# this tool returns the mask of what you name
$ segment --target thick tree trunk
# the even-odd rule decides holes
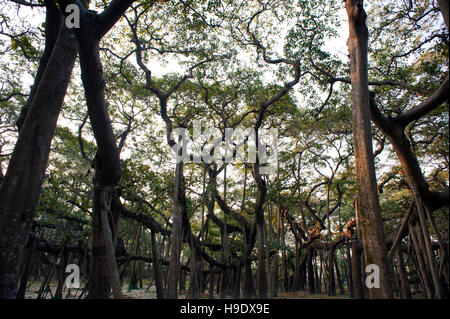
[[[300,264],[299,289],[303,291],[305,290],[306,280],[307,261],[307,257],[308,256],[304,255]]]
[[[322,257],[322,254],[319,250],[319,261],[320,265],[319,278],[319,287],[318,292],[321,293],[322,289],[321,284],[322,286],[322,281],[323,281],[324,286],[324,290],[327,291],[326,282],[325,280],[322,280],[324,278],[324,265],[325,263]]]
[[[251,263],[248,258],[247,258],[245,262],[244,280],[243,289],[243,297],[244,299],[248,299],[254,296],[256,293],[254,285],[253,276],[251,268]]]
[[[79,6],[81,23],[79,28],[74,29],[79,42],[81,74],[90,122],[97,145],[97,153],[93,164],[95,168],[93,208],[93,248],[91,264],[89,298],[104,298],[109,296],[109,282],[105,273],[105,260],[109,262],[110,276],[113,286],[115,298],[119,296],[119,287],[116,259],[113,255],[117,232],[117,221],[119,209],[111,201],[116,199],[115,188],[121,177],[121,166],[119,154],[107,109],[105,97],[105,84],[99,50],[99,44],[102,38],[116,23],[132,3],[134,0],[125,0],[121,1],[112,1],[106,9],[100,14],[88,10],[83,6]],[[102,209],[111,207],[112,218],[108,229],[102,226]],[[64,13],[68,2],[59,2]]]
[[[94,186],[93,207],[93,212],[95,212],[92,216],[92,251],[90,260],[89,275],[89,288],[88,299],[109,299],[111,287],[108,274],[106,253],[105,238],[103,234],[100,210],[100,197],[101,190]]]
[[[268,290],[267,283],[266,263],[265,250],[265,230],[264,219],[258,221],[257,226],[258,250],[258,267],[257,271],[258,277],[258,298],[263,299],[267,299],[267,288]]]
[[[20,284],[17,294],[16,298],[19,299],[24,299],[28,280],[31,274],[33,263],[33,258],[35,251],[37,241],[35,239],[31,238],[29,240],[29,248],[28,248],[26,257],[24,263],[25,263],[23,272],[21,277]]]
[[[111,283],[114,299],[121,299],[122,297],[121,284],[119,276],[118,267],[116,262],[115,251],[115,247],[112,233],[108,216],[110,212],[110,207],[112,192],[114,192],[110,189],[106,189],[102,191],[100,197],[102,206],[100,209],[102,228],[104,239],[106,251],[107,262],[109,278]]]
[[[70,78],[77,53],[77,46],[72,31],[65,28],[63,23],[50,58],[21,129],[0,190],[0,252],[0,298],[15,298],[21,260],[34,212],[37,205],[48,160],[51,142]]]
[[[183,176],[183,162],[181,162],[176,164],[174,198],[172,229],[171,243],[170,248],[170,262],[168,271],[167,282],[168,287],[167,292],[167,299],[178,299],[178,294],[177,289],[180,271],[180,259],[182,239],[182,218],[183,213],[182,194],[184,193],[181,188],[185,186],[181,185],[184,183]]]
[[[364,299],[363,286],[361,267],[361,257],[362,247],[359,239],[352,240],[351,248],[352,256],[351,260],[352,264],[352,272],[351,274],[353,283],[354,295],[356,299]]]
[[[314,257],[314,271],[316,287],[316,293],[321,294],[322,292],[321,283],[321,279],[320,279],[318,267],[317,253],[315,250]]]
[[[54,1],[49,0],[45,0],[46,13],[45,28],[45,44],[43,53],[39,62],[39,66],[35,76],[33,84],[26,102],[21,111],[16,123],[19,130],[20,130],[25,120],[32,103],[35,96],[41,80],[47,67],[59,33],[62,17],[59,10]]]
[[[263,207],[267,190],[266,184],[262,178],[259,169],[259,164],[257,159],[257,163],[253,164],[253,173],[255,181],[257,185],[258,193],[255,208],[255,220],[257,232],[258,248],[258,269],[257,273],[258,277],[258,293],[257,297],[260,299],[264,299],[267,298],[267,282],[266,263],[265,234],[265,230],[264,211]],[[258,134],[255,139],[258,140]]]
[[[155,284],[157,296],[157,299],[164,299],[164,293],[162,281],[162,277],[160,269],[159,256],[158,251],[156,245],[156,240],[155,231],[151,229],[151,245],[153,264],[153,268]]]
[[[227,227],[225,226],[221,232],[222,250],[222,264],[228,266],[229,262],[229,241]],[[221,299],[224,299],[227,293],[229,293],[227,284],[229,280],[229,276],[227,268],[223,268],[222,277],[220,296]],[[224,170],[224,180],[223,184],[224,190],[223,195],[223,199],[226,205],[227,199],[227,175],[226,164]],[[223,215],[223,221],[224,225],[227,225],[227,217],[225,213]]]
[[[447,29],[450,29],[449,22],[449,0],[438,0],[438,3],[442,14],[445,22],[447,26]]]
[[[188,299],[196,299],[200,298],[201,274],[201,266],[202,262],[201,249],[193,240],[193,236],[191,234],[190,243],[191,250],[190,263],[190,281],[187,296]]]
[[[234,283],[233,287],[233,291],[232,295],[233,299],[239,299],[240,297],[240,291],[241,273],[241,266],[239,265],[234,268],[234,277],[233,283]]]
[[[336,296],[336,287],[335,274],[334,267],[335,261],[334,263],[335,255],[335,251],[336,247],[334,244],[330,249],[328,255],[328,283],[329,281],[328,290],[328,296]]]
[[[351,72],[352,94],[352,113],[356,176],[357,180],[357,202],[359,222],[361,227],[366,264],[373,264],[379,266],[380,280],[380,288],[369,288],[371,298],[392,298],[392,289],[390,283],[389,266],[387,260],[387,254],[383,227],[377,189],[370,126],[370,111],[368,81],[367,59],[368,31],[365,23],[366,17],[362,0],[346,0],[346,7],[349,23],[349,48]]]
[[[109,297],[111,283],[113,283],[114,295],[117,299],[120,295],[118,290],[117,275],[113,273],[117,267],[115,258],[108,257],[109,252],[108,245],[113,245],[112,250],[114,254],[114,240],[117,230],[117,216],[111,219],[111,226],[112,230],[111,237],[112,243],[105,242],[106,236],[102,221],[103,209],[111,207],[111,201],[114,196],[114,189],[121,176],[121,171],[119,155],[106,106],[105,95],[105,84],[99,50],[98,39],[85,29],[78,36],[80,46],[80,57],[81,73],[85,94],[89,117],[98,148],[94,164],[95,170],[92,225],[93,243],[90,277],[89,298],[96,299]],[[108,264],[113,262],[115,265]],[[108,277],[108,268],[110,272]]]

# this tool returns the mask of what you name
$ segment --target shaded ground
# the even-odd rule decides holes
[[[324,294],[311,294],[305,291],[298,291],[296,292],[280,292],[272,299],[349,299],[348,295],[328,296]],[[136,289],[130,290],[126,287],[122,290],[124,299],[156,299],[156,293],[154,285],[150,287],[146,286],[142,289]],[[37,299],[40,286],[40,283],[33,283],[27,290],[25,297],[27,299]],[[78,289],[71,289],[70,292],[65,288],[63,292],[63,299],[78,299],[83,292],[83,288]],[[50,292],[45,293],[43,297],[50,300],[55,293],[57,288],[57,283],[50,283],[51,295]],[[201,294],[201,299],[209,299],[209,294],[205,293]],[[184,299],[186,295],[186,291],[182,291],[179,296],[180,299]],[[220,296],[215,295],[215,299]],[[225,299],[231,299],[229,296]]]

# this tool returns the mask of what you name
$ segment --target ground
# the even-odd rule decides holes
[[[311,294],[305,291],[298,291],[296,292],[280,292],[272,299],[349,299],[348,295],[328,296],[324,294]],[[145,288],[141,289],[136,289],[130,290],[126,287],[122,290],[124,299],[156,299],[156,294],[155,287],[151,286],[147,289],[148,285],[144,285]],[[27,299],[37,299],[38,293],[41,284],[34,282],[27,290],[25,297]],[[63,294],[63,298],[78,299],[83,290],[81,289],[71,289],[69,298],[68,291],[64,288]],[[57,282],[51,282],[50,287],[53,296],[56,291],[57,286]],[[180,299],[184,299],[187,291],[182,291],[180,294]],[[206,293],[200,295],[202,299],[209,299],[209,295]],[[46,299],[50,299],[51,297],[50,293],[48,293],[43,297]],[[219,297],[217,294],[215,297]]]

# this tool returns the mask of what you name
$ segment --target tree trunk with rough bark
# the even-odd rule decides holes
[[[330,249],[328,255],[328,283],[329,281],[328,290],[328,296],[336,296],[336,289],[335,270],[335,266],[334,268],[335,260],[335,251],[336,247],[334,244]]]
[[[15,298],[19,275],[19,271],[23,253],[31,226],[33,215],[39,198],[50,151],[50,147],[57,121],[71,76],[77,52],[77,46],[73,32],[65,27],[62,22],[57,39],[50,57],[22,126],[0,189],[0,252],[0,298]]]
[[[160,268],[159,255],[156,244],[156,239],[155,232],[152,228],[151,233],[151,245],[153,264],[153,268],[155,284],[156,289],[157,299],[164,299],[164,293],[162,281],[162,277]]]
[[[248,299],[254,296],[255,296],[256,292],[255,290],[253,276],[251,267],[251,263],[248,257],[246,259],[244,267],[244,274],[243,293],[243,297],[244,299]]]
[[[180,259],[182,239],[182,223],[183,213],[182,194],[184,193],[181,188],[183,187],[184,180],[183,179],[183,162],[181,162],[176,164],[174,195],[173,220],[172,223],[172,232],[170,250],[170,262],[168,271],[167,282],[168,287],[167,292],[167,299],[178,299],[178,293],[177,289],[178,285],[180,270]]]
[[[94,164],[95,171],[92,222],[93,242],[90,278],[89,299],[108,298],[110,293],[111,275],[116,278],[116,274],[108,274],[108,269],[112,270],[116,269],[118,265],[109,265],[108,261],[116,263],[115,258],[108,258],[108,247],[110,243],[106,243],[102,217],[102,210],[111,206],[111,202],[115,195],[115,186],[121,178],[121,171],[119,155],[106,106],[105,95],[105,85],[99,51],[99,39],[92,35],[88,35],[88,29],[78,35],[80,51],[81,76],[84,88],[89,117],[98,148]],[[112,234],[111,239],[115,238],[117,227],[117,216],[111,219]],[[117,291],[114,296],[119,296]]]
[[[107,262],[109,279],[111,283],[114,299],[121,299],[122,297],[121,285],[115,253],[115,246],[109,220],[110,209],[112,190],[106,190],[101,193],[101,198],[100,198],[102,205],[100,209],[102,229],[104,237],[104,241],[106,250],[106,253],[105,251]]]
[[[445,22],[447,26],[447,29],[450,29],[449,22],[449,0],[438,0],[439,7],[443,16]]]
[[[255,221],[257,233],[258,247],[258,267],[257,271],[258,281],[258,292],[257,296],[259,299],[263,299],[267,298],[267,289],[268,291],[267,282],[266,263],[265,234],[265,230],[264,211],[263,207],[265,198],[266,197],[267,189],[265,181],[263,180],[259,170],[260,170],[259,164],[257,158],[257,163],[253,164],[252,170],[257,187],[258,193],[255,208]],[[256,140],[258,140],[258,132],[256,135]]]
[[[16,298],[19,299],[23,299],[25,298],[25,294],[27,287],[27,283],[32,271],[33,267],[33,259],[35,252],[37,242],[35,239],[31,238],[29,240],[29,247],[27,251],[27,254],[24,261],[24,267],[22,275],[21,274],[20,285],[17,294]]]
[[[95,299],[109,297],[111,283],[112,283],[115,297],[120,298],[117,267],[114,251],[117,233],[117,224],[120,207],[113,202],[117,200],[115,188],[121,177],[121,166],[120,157],[108,112],[105,96],[105,83],[100,55],[99,44],[102,38],[116,23],[131,4],[132,0],[112,1],[106,9],[100,14],[93,13],[82,6],[80,8],[80,29],[75,29],[79,44],[81,75],[90,122],[97,145],[97,151],[93,165],[95,169],[92,220],[93,243],[88,298]],[[102,221],[102,212],[105,208],[110,211],[108,230]],[[66,2],[61,9],[65,13]],[[110,239],[105,230],[111,233]],[[109,269],[109,273],[104,269]]]
[[[307,261],[308,283],[309,291],[312,295],[313,294],[316,292],[315,281],[315,276],[313,264],[314,252],[313,248],[310,246],[308,249]]]
[[[354,296],[357,299],[363,299],[364,297],[363,286],[361,266],[361,260],[362,256],[361,254],[362,250],[362,246],[360,240],[354,239],[351,244],[351,248],[352,256],[351,260],[352,264],[352,272],[351,274],[353,282]]]
[[[369,100],[367,59],[368,33],[366,23],[366,14],[364,10],[362,0],[346,0],[346,9],[349,21],[349,43],[348,41],[350,59],[352,92],[352,113],[354,148],[357,185],[357,202],[359,222],[361,226],[361,230],[366,262],[367,265],[372,264],[379,266],[380,282],[380,288],[369,288],[371,298],[392,298],[392,290],[390,282],[390,271],[388,263],[384,232],[377,190],[370,124],[370,105]]]

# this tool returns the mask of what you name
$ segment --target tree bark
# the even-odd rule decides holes
[[[97,145],[97,153],[93,164],[95,169],[92,219],[93,233],[93,243],[89,284],[89,298],[109,298],[110,283],[108,279],[112,280],[115,297],[119,297],[119,289],[117,281],[118,274],[113,270],[117,268],[115,257],[109,255],[114,253],[114,249],[117,233],[117,220],[120,207],[116,206],[114,202],[116,198],[115,187],[121,177],[121,166],[119,152],[106,106],[105,93],[105,84],[99,50],[99,44],[104,35],[112,28],[134,0],[112,0],[102,13],[98,14],[85,8],[78,3],[78,7],[80,11],[80,28],[75,29],[80,50],[80,58],[81,74],[89,117],[92,128]],[[102,210],[106,208],[111,208],[112,217],[109,223],[110,241],[104,224],[102,222]],[[69,3],[65,1],[59,1],[61,12],[66,12],[66,7]],[[110,279],[105,272],[105,260],[110,270]]]
[[[335,261],[335,251],[336,247],[334,244],[330,249],[328,255],[328,283],[329,281],[328,290],[328,296],[336,296],[336,284],[334,267]]]
[[[227,222],[227,217],[225,213],[223,215],[223,222],[225,226],[221,232],[222,246],[222,263],[228,267],[229,261],[229,244],[227,226],[226,228]],[[221,288],[220,295],[220,299],[224,299],[226,294],[229,293],[227,288],[227,284],[229,280],[229,275],[227,271],[227,268],[223,268]],[[223,195],[223,199],[226,205],[227,199],[227,176],[226,163],[224,169]]]
[[[60,12],[58,8],[54,2],[50,0],[45,0],[46,13],[45,26],[45,40],[44,51],[39,62],[39,66],[35,76],[33,84],[26,102],[22,109],[18,118],[16,124],[19,130],[20,130],[24,122],[32,103],[35,96],[41,80],[47,67],[49,61],[56,42],[57,41],[62,19]]]
[[[89,27],[85,25],[85,30],[78,35],[80,51],[81,76],[84,88],[89,117],[98,148],[94,164],[95,169],[92,220],[93,242],[90,277],[89,298],[109,298],[111,280],[116,280],[115,275],[110,273],[113,277],[108,276],[107,269],[113,270],[118,267],[107,263],[112,262],[116,263],[115,258],[108,258],[108,245],[105,241],[105,229],[102,222],[102,211],[107,207],[111,207],[111,211],[114,212],[114,206],[111,206],[111,201],[115,196],[115,186],[121,178],[121,167],[119,155],[106,106],[105,95],[105,84],[99,50],[99,40],[92,34],[88,34]],[[112,228],[111,239],[115,238],[117,229],[117,213],[115,218],[111,219],[110,227]],[[119,297],[117,282],[115,289],[115,297]]]
[[[347,284],[349,292],[349,296],[352,297],[354,296],[354,287],[352,275],[352,257],[350,253],[350,242],[347,238],[346,248],[347,264]]]
[[[254,285],[253,276],[251,267],[251,263],[248,257],[246,259],[244,267],[244,276],[243,293],[243,297],[244,299],[248,299],[254,296],[256,293]]]
[[[233,283],[234,283],[233,287],[233,291],[232,295],[233,299],[239,299],[240,297],[240,291],[241,273],[241,265],[239,265],[235,267],[234,266],[234,270],[233,275],[234,273],[233,280],[234,278]]]
[[[106,250],[107,264],[109,272],[109,278],[111,283],[114,299],[122,299],[121,284],[118,269],[115,256],[115,247],[108,216],[110,212],[110,207],[112,192],[112,190],[106,189],[101,194],[101,200],[102,206],[100,209],[102,228]]]
[[[435,290],[436,297],[440,299],[446,298],[446,294],[444,289],[440,278],[434,264],[434,253],[431,246],[431,240],[427,224],[424,210],[424,206],[421,200],[420,195],[417,190],[413,190],[416,200],[417,209],[419,217],[421,229],[421,234],[418,234],[419,242],[423,245],[422,248],[425,254],[424,258],[427,262],[429,271],[430,271]]]
[[[31,274],[32,267],[33,263],[33,257],[35,252],[36,246],[36,240],[30,237],[29,242],[29,248],[28,248],[26,257],[24,263],[25,263],[23,272],[21,277],[20,284],[17,294],[16,298],[19,299],[24,299],[28,280]]]
[[[182,217],[183,211],[182,196],[184,193],[181,189],[184,181],[183,176],[183,162],[181,162],[176,164],[174,198],[172,229],[171,243],[170,248],[170,262],[168,271],[167,282],[168,287],[167,292],[167,299],[178,299],[178,294],[177,289],[180,271],[180,260],[182,237]]]
[[[418,238],[416,231],[416,226],[409,224],[410,233],[410,237],[412,241],[414,248],[415,253],[421,276],[422,282],[423,291],[426,298],[430,299],[433,297],[433,293],[432,288],[430,284],[429,277],[426,267],[425,260],[422,250],[419,243]]]
[[[135,259],[132,263],[131,272],[129,282],[129,290],[136,289],[137,289],[137,281],[138,281],[136,265],[136,261]],[[140,224],[136,223],[135,233],[136,233],[135,239],[134,256],[139,256],[140,239],[141,239],[142,228]]]
[[[438,0],[439,7],[443,16],[447,29],[450,29],[449,22],[449,0]]]
[[[63,289],[65,282],[65,270],[69,260],[70,255],[70,251],[68,250],[64,247],[63,249],[62,256],[62,260],[60,266],[58,280],[58,284],[57,289],[55,293],[54,299],[62,299],[62,295]]]
[[[374,264],[378,266],[380,271],[380,288],[369,288],[371,298],[392,298],[392,289],[390,283],[390,279],[385,240],[377,189],[370,126],[370,109],[368,83],[367,54],[368,38],[368,31],[365,23],[366,17],[362,0],[346,0],[346,8],[349,21],[349,48],[351,72],[352,94],[352,100],[353,104],[352,111],[353,132],[355,156],[355,164],[357,183],[357,202],[359,222],[361,227],[366,264]]]
[[[190,244],[191,249],[190,264],[190,281],[187,296],[188,299],[200,299],[201,278],[202,276],[201,271],[202,257],[201,252],[201,248],[198,243],[200,242],[194,243],[193,239],[193,235],[191,233]]]
[[[316,292],[315,281],[315,277],[313,264],[314,252],[313,248],[310,246],[308,249],[307,263],[308,267],[307,266],[308,276],[308,285],[310,293],[313,294]]]
[[[293,276],[293,281],[291,289],[293,291],[298,291],[300,288],[300,254],[299,243],[297,239],[298,238],[294,238],[294,242],[295,256]]]
[[[258,245],[258,269],[257,273],[258,277],[258,293],[257,297],[260,299],[267,299],[267,281],[265,247],[265,232],[264,211],[263,207],[265,198],[267,191],[266,182],[262,179],[259,168],[258,158],[256,163],[252,165],[252,169],[255,181],[257,186],[258,192],[255,208],[255,220],[257,233]],[[258,133],[256,133],[256,139],[258,142]]]
[[[162,274],[161,276],[159,257],[158,251],[156,245],[156,239],[155,232],[152,228],[151,231],[151,245],[153,264],[153,268],[155,284],[156,287],[157,299],[164,299],[164,293],[162,281]]]
[[[72,32],[62,22],[56,42],[44,73],[37,89],[31,105],[21,129],[0,190],[0,257],[0,298],[15,298],[20,266],[23,252],[35,209],[39,198],[50,151],[50,147],[57,121],[70,79],[77,52],[77,45]]]
[[[398,271],[401,285],[401,294],[404,299],[411,299],[411,293],[407,275],[403,259],[403,255],[401,246],[400,246],[396,249],[397,267]]]
[[[345,295],[345,290],[343,284],[343,280],[341,276],[341,272],[340,272],[338,263],[337,258],[337,257],[335,254],[334,263],[335,263],[336,277],[339,289],[339,294],[341,295]]]
[[[361,267],[361,256],[362,246],[360,240],[354,239],[352,241],[351,248],[352,256],[351,260],[352,264],[352,272],[351,274],[353,283],[354,295],[356,299],[364,299],[363,286]]]

